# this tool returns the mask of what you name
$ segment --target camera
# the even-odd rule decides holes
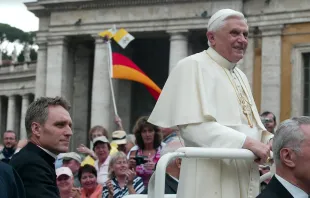
[[[136,162],[137,167],[138,165],[145,164],[147,162],[146,158],[147,160],[147,156],[136,156],[134,159]]]
[[[264,117],[261,117],[261,120],[264,125],[268,123],[272,122],[272,119]]]

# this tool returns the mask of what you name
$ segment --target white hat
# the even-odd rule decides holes
[[[98,142],[108,143],[109,145],[109,143],[108,139],[104,136],[100,136],[93,139],[93,145],[94,145]]]
[[[57,169],[56,170],[56,174],[57,178],[62,175],[66,175],[70,177],[74,176],[73,175],[71,169],[67,167],[61,167]]]
[[[127,142],[126,136],[126,132],[122,130],[117,130],[118,131],[114,131],[112,134],[112,142],[119,145],[122,144],[126,144]]]
[[[222,9],[218,11],[212,15],[210,19],[209,18],[208,27],[206,28],[210,29],[213,24],[215,24],[215,22],[219,20],[221,21],[226,18],[230,16],[237,16],[244,17],[244,15],[240,12],[230,9]]]
[[[63,153],[61,157],[63,160],[69,160],[73,159],[79,162],[80,164],[82,161],[81,156],[75,152],[69,152],[67,153]]]

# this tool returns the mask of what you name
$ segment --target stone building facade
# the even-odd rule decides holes
[[[162,88],[169,73],[179,60],[189,55],[207,49],[206,30],[207,22],[212,14],[221,8],[230,8],[241,11],[246,15],[250,29],[248,49],[245,58],[240,62],[239,66],[246,74],[250,82],[255,100],[260,111],[268,110],[274,112],[278,119],[282,120],[295,115],[309,114],[309,96],[310,8],[309,0],[167,0],[107,0],[103,1],[89,0],[39,0],[26,4],[27,8],[40,19],[37,41],[39,46],[38,59],[36,66],[36,73],[32,73],[32,78],[22,78],[18,83],[27,85],[29,92],[37,97],[42,96],[53,96],[60,95],[66,97],[72,104],[72,116],[74,124],[74,131],[73,146],[87,142],[87,132],[90,127],[96,125],[103,125],[111,131],[115,129],[113,122],[113,109],[109,84],[107,47],[97,35],[102,31],[110,28],[114,25],[124,28],[137,38],[124,50],[113,44],[113,51],[119,51],[130,58]],[[124,124],[126,131],[130,132],[135,120],[141,115],[150,113],[156,101],[150,96],[142,85],[132,82],[120,80],[113,80],[118,110]],[[8,79],[1,81],[11,86],[14,81],[13,73],[8,72]],[[10,98],[12,93],[6,88],[0,91],[3,96]],[[12,94],[24,95],[25,89],[17,88],[18,92]],[[11,110],[7,110],[7,120],[16,118],[10,114]],[[2,108],[7,103],[1,103]]]

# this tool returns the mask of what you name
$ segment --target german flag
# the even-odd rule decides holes
[[[112,78],[124,79],[138,82],[144,84],[152,96],[157,100],[161,92],[161,89],[143,72],[135,63],[125,56],[119,53],[112,53],[112,56],[113,66],[111,74]]]

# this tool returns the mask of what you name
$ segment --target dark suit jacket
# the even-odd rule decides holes
[[[5,163],[0,161],[0,197],[3,198],[26,198],[23,184],[19,176],[16,172],[12,167]]]
[[[176,194],[177,192],[178,184],[179,183],[172,178],[172,177],[167,174],[166,173],[165,184],[165,194]],[[144,194],[148,194],[148,191],[146,187],[145,190],[141,193]]]
[[[34,144],[30,142],[16,154],[13,157],[10,162],[10,163],[19,175],[23,182],[27,198],[60,198],[59,191],[56,184],[56,176],[55,169],[54,165],[55,159],[39,147]]]
[[[178,184],[178,182],[170,176],[171,175],[166,174],[165,185],[165,194],[177,194]]]
[[[274,175],[273,177],[270,181],[266,187],[259,196],[256,197],[258,198],[293,198],[293,197],[289,192],[278,180]]]

